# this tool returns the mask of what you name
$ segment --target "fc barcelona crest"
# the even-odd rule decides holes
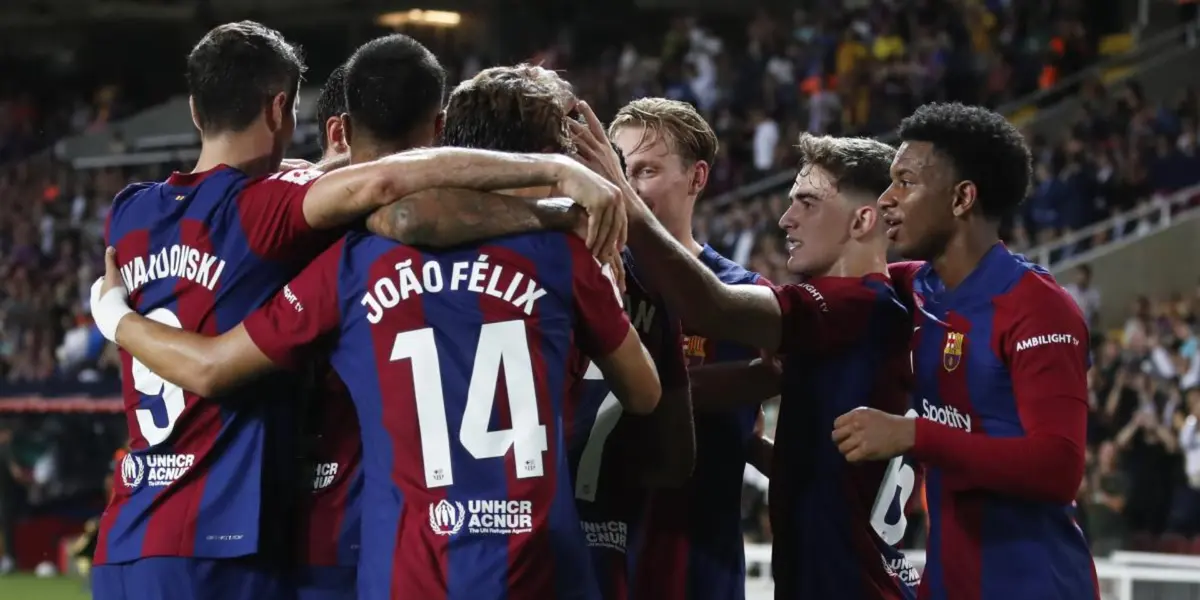
[[[943,367],[948,372],[955,370],[961,364],[964,341],[964,334],[956,332],[947,332],[946,341],[943,353]]]

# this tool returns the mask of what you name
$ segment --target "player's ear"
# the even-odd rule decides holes
[[[340,116],[343,138],[344,142],[349,146],[353,146],[352,136],[353,138],[353,123],[349,113],[342,113]]]
[[[866,236],[874,230],[879,221],[878,215],[878,211],[873,203],[859,206],[854,210],[851,222],[851,237],[858,239]]]
[[[446,112],[443,110],[436,115],[434,122],[434,139],[440,139],[445,128],[446,116]]]
[[[710,171],[710,165],[705,161],[701,160],[695,162],[693,166],[692,175],[689,187],[689,195],[698,195],[706,186]]]
[[[955,217],[963,217],[972,209],[977,202],[977,188],[973,181],[965,180],[955,184],[953,188],[952,212]]]
[[[272,99],[267,109],[267,124],[269,129],[274,132],[282,129],[287,115],[291,110],[291,106],[289,102],[289,95],[285,92],[278,92]]]
[[[346,141],[342,118],[339,116],[330,116],[325,123],[325,132],[327,143],[327,147],[337,154],[344,154],[348,149],[348,145]]]
[[[193,97],[189,95],[188,102],[189,100],[189,108],[191,117],[193,124],[197,130],[201,132],[201,136],[203,137],[203,131],[200,124],[195,105],[195,101]]]

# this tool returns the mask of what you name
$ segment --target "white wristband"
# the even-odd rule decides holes
[[[100,291],[103,284],[103,278],[99,278],[92,286],[90,297],[90,307],[93,318],[99,330],[106,339],[115,343],[115,334],[120,321],[125,315],[133,312],[128,305],[128,294],[124,286],[116,286],[110,289],[101,296]]]

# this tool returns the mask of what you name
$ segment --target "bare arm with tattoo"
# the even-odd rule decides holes
[[[544,230],[572,230],[586,223],[586,213],[567,199],[546,199],[542,200],[464,189],[444,188],[427,190],[406,197],[373,213],[368,219],[367,228],[372,232],[407,244],[432,247],[447,247],[502,236]]]

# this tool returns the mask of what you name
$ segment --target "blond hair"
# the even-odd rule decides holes
[[[611,139],[621,127],[643,127],[643,138],[639,146],[649,139],[648,133],[663,137],[674,151],[686,161],[705,161],[711,165],[715,160],[719,146],[718,138],[712,128],[691,104],[664,98],[642,98],[631,102],[620,109],[609,126],[608,133]]]

